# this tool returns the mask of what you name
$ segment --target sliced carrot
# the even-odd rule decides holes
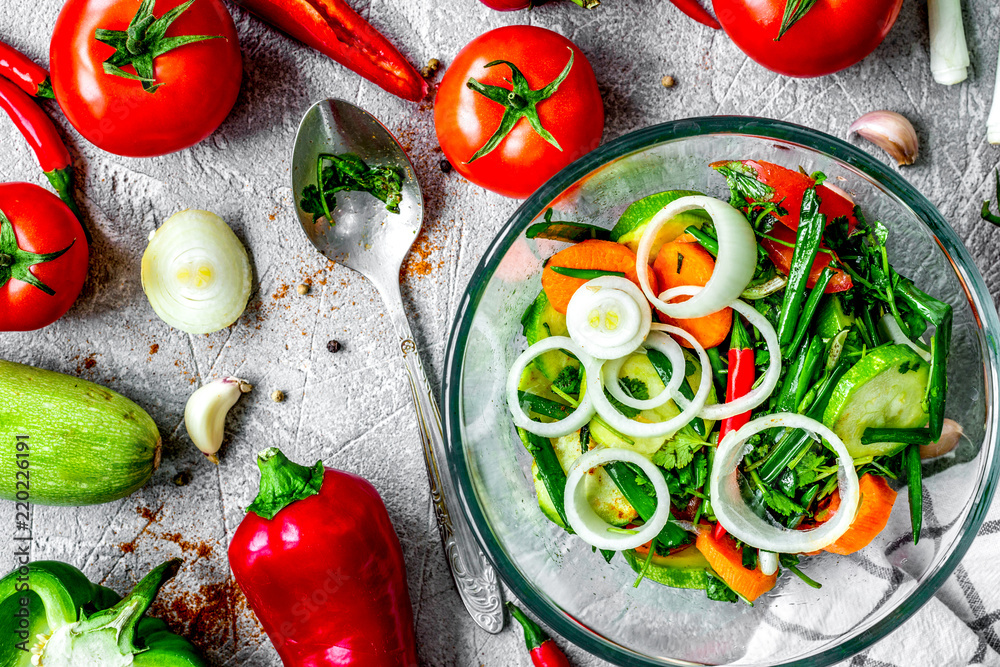
[[[825,551],[842,555],[847,555],[857,552],[869,544],[886,526],[897,494],[888,484],[884,478],[867,473],[859,481],[861,496],[857,512],[849,529],[833,543],[824,548]],[[839,496],[837,502],[839,508]]]
[[[775,225],[767,235],[778,241],[766,238],[762,239],[761,244],[779,271],[787,275],[790,269],[796,236],[796,232],[784,226]],[[816,256],[807,281],[807,287],[811,288],[815,285],[822,270],[832,262],[839,263],[839,259],[835,253],[827,248],[825,244],[821,244],[820,249]],[[828,294],[844,291],[853,287],[853,282],[850,276],[841,269],[835,267],[833,276],[824,292]]]
[[[735,540],[728,534],[717,540],[710,529],[702,529],[696,541],[696,546],[706,558],[717,575],[737,593],[752,602],[761,595],[774,587],[777,579],[777,573],[770,575],[764,575],[759,566],[753,570],[744,569],[742,562],[742,550],[736,546]]]
[[[592,239],[575,244],[558,253],[549,259],[542,274],[542,286],[551,305],[559,312],[565,314],[570,300],[577,289],[587,282],[586,280],[558,274],[550,268],[556,266],[568,268],[611,271],[624,273],[629,280],[639,285],[636,270],[637,256],[626,246],[615,242]],[[651,269],[648,273],[651,288],[656,292],[658,287],[654,273]]]
[[[661,290],[665,290],[679,286],[697,286],[702,287],[707,284],[715,269],[715,261],[711,254],[697,243],[683,242],[678,239],[663,245],[653,265]],[[728,307],[714,313],[698,318],[675,320],[659,313],[661,321],[678,327],[690,333],[705,349],[715,347],[727,339],[732,323],[732,309]],[[685,347],[693,347],[688,341],[682,339],[678,342]],[[676,302],[685,301],[691,297],[677,297]]]

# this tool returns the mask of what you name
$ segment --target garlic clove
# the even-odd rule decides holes
[[[216,454],[221,447],[223,440],[225,420],[229,410],[233,407],[241,395],[252,390],[252,385],[245,380],[233,377],[227,377],[209,383],[196,390],[189,398],[185,407],[184,420],[187,431],[194,444],[214,463],[218,464],[219,460]]]
[[[943,423],[942,434],[940,438],[935,442],[920,446],[920,453],[921,459],[928,459],[944,455],[955,449],[961,439],[964,435],[964,429],[960,424],[951,419],[945,418]]]
[[[867,113],[860,117],[849,127],[848,134],[855,133],[882,148],[897,161],[899,166],[912,165],[918,156],[919,148],[919,142],[914,128],[910,121],[900,114],[895,112],[882,110]]]

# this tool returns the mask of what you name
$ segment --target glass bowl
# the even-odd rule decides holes
[[[829,665],[863,650],[903,623],[938,589],[964,556],[986,513],[997,481],[997,334],[1000,324],[991,298],[969,252],[932,204],[895,172],[844,141],[813,130],[778,121],[744,117],[704,117],[671,122],[636,131],[607,144],[559,172],[518,209],[486,251],[459,306],[448,349],[443,391],[451,470],[466,517],[503,581],[533,613],[569,640],[597,656],[620,665]],[[725,181],[708,166],[713,160],[751,158],[823,172],[860,204],[869,220],[882,220],[890,230],[890,258],[899,272],[955,308],[946,413],[964,426],[967,437],[951,455],[925,463],[924,527],[918,546],[912,544],[906,494],[901,492],[886,528],[869,547],[849,557],[825,554],[805,560],[803,571],[824,585],[817,591],[787,573],[773,590],[751,606],[708,601],[703,591],[671,589],[648,581],[633,589],[635,574],[620,555],[609,564],[582,541],[552,524],[537,507],[530,469],[531,460],[512,427],[503,394],[508,367],[525,346],[519,318],[540,290],[541,263],[566,244],[525,238],[524,230],[552,206],[557,218],[611,227],[630,202],[667,189],[690,189],[728,198]]]

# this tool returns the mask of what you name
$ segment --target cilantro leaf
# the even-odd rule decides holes
[[[655,465],[668,469],[684,468],[693,462],[696,452],[706,445],[706,441],[693,430],[690,425],[686,425],[671,438],[666,441],[663,445],[652,457],[652,461]],[[692,488],[696,490],[703,486],[703,483]]]
[[[567,394],[574,395],[579,394],[581,387],[581,375],[580,368],[576,366],[566,366],[560,370],[553,384],[554,387]]]

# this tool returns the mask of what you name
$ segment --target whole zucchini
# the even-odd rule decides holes
[[[162,441],[154,421],[142,408],[118,393],[89,381],[0,359],[0,498],[43,505],[85,505],[109,502],[129,495],[146,483],[159,464]]]

